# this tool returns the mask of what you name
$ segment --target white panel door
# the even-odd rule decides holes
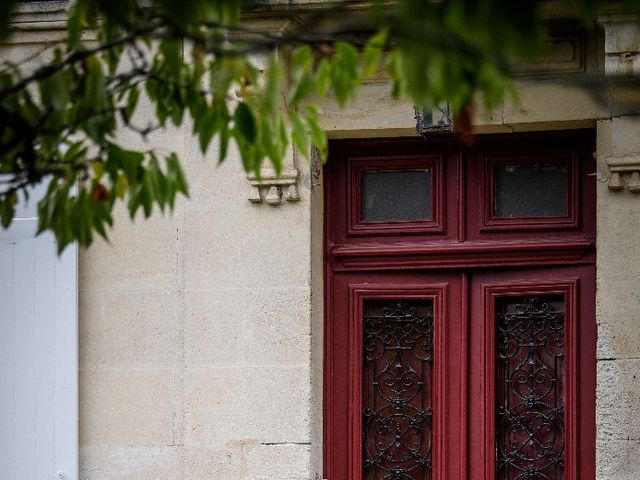
[[[54,238],[50,235],[34,236],[37,223],[34,204],[39,192],[34,192],[30,202],[18,212],[18,216],[9,230],[0,229],[0,478],[8,480],[77,480],[78,446],[78,432],[77,279],[77,250],[75,245],[67,248],[62,256],[57,256]]]

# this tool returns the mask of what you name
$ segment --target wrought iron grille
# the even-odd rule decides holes
[[[498,304],[497,330],[497,480],[562,480],[564,476],[564,416],[565,408],[564,393],[565,323],[564,304],[561,297],[549,296],[512,299],[504,299]]]
[[[363,457],[363,477],[368,480],[431,480],[432,463],[432,394],[433,330],[432,301],[423,300],[408,301],[391,300],[368,302],[365,306],[364,327],[364,362]]]

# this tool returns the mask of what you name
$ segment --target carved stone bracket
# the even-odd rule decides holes
[[[608,188],[613,191],[619,191],[624,189],[626,184],[626,188],[631,192],[637,193],[640,192],[640,154],[636,155],[632,155],[607,158],[607,163],[611,173],[608,183]],[[625,183],[624,179],[625,175],[628,177]]]
[[[260,179],[253,175],[248,175],[247,177],[252,187],[252,193],[248,200],[254,203],[266,203],[270,205],[280,205],[283,199],[288,202],[296,202],[300,200],[298,189],[298,170],[295,168],[287,168],[281,173],[283,174],[278,177],[272,169],[264,169],[261,173]]]
[[[605,39],[604,51],[605,55],[605,74],[608,76],[631,76],[640,74],[640,44],[638,40],[640,37],[640,26],[637,15],[622,15],[609,15],[600,17],[599,22],[604,27]]]
[[[614,15],[600,16],[599,21],[604,31],[604,74],[606,81],[608,97],[612,108],[612,115],[637,115],[640,111],[640,98],[638,86],[640,82],[640,15]]]

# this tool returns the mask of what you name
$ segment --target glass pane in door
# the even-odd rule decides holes
[[[363,478],[369,480],[431,480],[433,431],[432,425],[433,329],[433,304],[431,300],[372,300],[364,304],[363,412]]]
[[[494,171],[495,180],[494,191],[494,216],[499,217],[513,218],[522,217],[553,217],[564,216],[568,214],[567,194],[569,181],[566,165],[517,165],[496,167]]]
[[[386,171],[368,171],[363,173],[362,182],[362,220],[369,222],[416,221],[425,221],[432,218],[432,197],[431,170],[426,169],[422,170]]]
[[[497,303],[496,334],[497,436],[496,460],[497,480],[564,480],[565,437],[564,426],[565,404],[564,379],[565,357],[565,310],[562,296],[546,295],[548,296],[504,297]]]

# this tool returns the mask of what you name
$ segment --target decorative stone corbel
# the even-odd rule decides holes
[[[281,204],[283,200],[287,202],[296,202],[300,200],[298,189],[298,180],[299,174],[295,165],[285,169],[279,177],[273,169],[263,169],[259,178],[252,174],[247,176],[252,188],[252,193],[248,199],[253,203],[265,203],[276,206]]]
[[[611,157],[607,159],[607,164],[611,173],[608,183],[608,188],[613,191],[618,191],[623,190],[625,186],[624,177],[628,177],[626,184],[626,188],[631,192],[636,193],[640,192],[640,154],[634,155]]]
[[[636,14],[616,14],[602,16],[598,19],[604,30],[604,76],[608,100],[610,102],[613,115],[637,115],[640,111],[640,97],[639,93],[640,75],[640,16]]]
[[[614,14],[599,17],[599,23],[603,26],[605,36],[604,43],[605,65],[605,75],[609,77],[619,77],[636,76],[640,74],[640,29],[639,16],[632,14]]]

